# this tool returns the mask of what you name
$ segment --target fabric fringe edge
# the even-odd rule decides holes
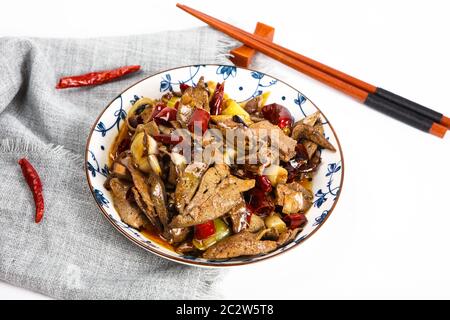
[[[233,63],[228,59],[233,56],[230,52],[230,50],[238,46],[239,46],[239,42],[223,34],[219,34],[219,38],[218,38],[216,47],[217,51],[215,55],[216,60],[217,59],[219,64],[233,65]]]
[[[67,149],[62,145],[38,143],[32,143],[23,139],[18,139],[6,138],[1,140],[0,141],[0,153],[42,153],[50,153],[64,158],[75,163],[83,162],[83,156],[75,153],[72,151]]]
[[[234,65],[229,59],[234,56],[229,51],[241,45],[241,43],[223,34],[220,33],[217,46],[216,59],[222,64]],[[251,69],[260,71],[267,74],[271,74],[274,68],[273,60],[259,52],[256,52],[255,56],[253,57],[251,65],[248,67]]]

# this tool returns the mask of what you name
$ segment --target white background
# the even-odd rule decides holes
[[[295,86],[318,105],[331,121],[340,137],[345,158],[345,181],[339,204],[322,229],[302,245],[285,254],[265,262],[229,270],[220,292],[227,298],[269,299],[290,298],[450,298],[450,191],[450,136],[442,140],[413,129],[364,107],[347,97],[281,65],[271,63],[263,69]],[[450,25],[448,1],[273,1],[202,1],[186,0],[186,4],[251,31],[258,20],[276,27],[275,41],[285,46],[375,84],[430,106],[450,116],[449,90],[450,58],[449,32]],[[45,0],[29,1],[2,1],[2,13],[0,21],[0,36],[34,36],[79,37],[123,35],[193,27],[203,24],[176,8],[175,1],[111,1],[78,0],[74,2]],[[44,298],[40,295],[0,282],[0,298]]]

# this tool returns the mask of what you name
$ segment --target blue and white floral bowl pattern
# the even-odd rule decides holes
[[[217,267],[247,264],[275,256],[299,244],[314,233],[325,221],[336,205],[342,186],[344,172],[342,153],[337,137],[327,119],[323,115],[325,135],[338,150],[334,153],[323,150],[322,157],[322,163],[313,181],[313,189],[315,196],[314,205],[307,214],[309,223],[294,241],[268,254],[259,256],[237,258],[217,261],[180,255],[162,246],[147,238],[137,230],[128,226],[121,221],[113,205],[111,194],[103,185],[109,170],[108,165],[108,153],[121,125],[123,124],[127,111],[136,100],[143,96],[150,97],[159,97],[171,89],[178,90],[181,83],[196,84],[201,75],[206,79],[221,82],[226,80],[226,92],[234,99],[238,101],[244,101],[261,94],[266,91],[271,91],[268,103],[279,103],[288,108],[296,120],[300,119],[318,110],[316,106],[301,93],[285,83],[267,75],[256,71],[229,66],[211,65],[197,65],[173,69],[156,74],[137,83],[123,92],[106,107],[94,124],[87,142],[85,165],[88,183],[94,197],[102,212],[117,230],[138,245],[162,257],[175,261],[191,265]]]

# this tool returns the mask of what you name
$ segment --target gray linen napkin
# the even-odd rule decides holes
[[[167,261],[139,248],[117,232],[100,213],[89,191],[86,180],[82,161],[86,141],[91,126],[102,109],[120,92],[135,82],[158,71],[177,66],[200,63],[230,63],[226,58],[227,46],[231,41],[208,27],[191,30],[125,37],[90,39],[62,39],[0,38],[0,279],[9,283],[41,292],[55,298],[82,299],[174,299],[214,298],[218,296],[215,289],[220,273],[216,270],[187,267]],[[95,70],[103,70],[131,64],[141,64],[142,72],[115,82],[99,86],[65,90],[54,90],[57,79],[62,76],[80,74]],[[22,176],[17,160],[25,156],[36,167],[43,181],[46,206],[44,220],[39,224],[33,223],[34,209],[33,198]]]

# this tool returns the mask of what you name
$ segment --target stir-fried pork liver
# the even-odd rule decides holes
[[[143,228],[148,222],[147,218],[143,215],[138,207],[134,204],[130,203],[127,199],[127,195],[128,191],[131,187],[131,185],[123,183],[117,178],[112,178],[110,181],[110,185],[113,196],[114,205],[117,210],[120,217],[123,222],[129,225],[134,228],[139,229]]]
[[[312,192],[305,188],[298,182],[293,182],[286,184],[281,184],[277,185],[275,193],[276,195],[276,204],[283,207],[282,212],[286,214],[293,214],[301,212],[306,212],[312,205],[313,196]]]
[[[254,179],[248,180],[240,179],[230,175],[228,167],[223,164],[210,168],[203,177],[198,190],[196,194],[184,211],[173,219],[171,223],[171,227],[188,227],[206,222],[222,216],[229,212],[232,208],[241,202],[243,198],[241,193],[249,190],[254,187],[255,183]]]
[[[256,255],[271,252],[277,248],[277,244],[275,241],[265,240],[260,240],[260,234],[252,233],[246,231],[242,231],[223,240],[214,245],[205,251],[203,257],[207,259],[224,259],[248,255]]]
[[[268,135],[270,138],[272,134],[276,137],[278,137],[278,141],[272,141],[272,145],[274,143],[278,146],[280,159],[284,161],[288,161],[296,155],[295,149],[297,142],[293,139],[286,135],[279,127],[272,124],[268,121],[264,120],[251,125],[250,128],[257,136],[264,135]]]

